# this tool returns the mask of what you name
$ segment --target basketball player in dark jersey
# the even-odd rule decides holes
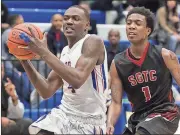
[[[110,69],[111,78],[112,102],[110,106],[108,114],[107,129],[107,134],[113,134],[114,130],[114,126],[119,116],[121,109],[122,105],[122,93],[124,89],[126,91],[129,100],[132,104],[133,112],[128,121],[128,125],[123,134],[135,135],[142,134],[173,134],[177,131],[180,118],[180,112],[178,106],[174,104],[174,100],[172,96],[172,78],[173,76],[179,86],[180,84],[180,65],[176,56],[173,52],[170,51],[159,46],[151,45],[148,41],[148,36],[153,32],[154,26],[154,17],[151,11],[143,7],[136,7],[129,12],[126,19],[126,31],[128,39],[131,42],[131,46],[125,51],[121,53],[116,55]]]

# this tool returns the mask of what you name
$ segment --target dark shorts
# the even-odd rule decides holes
[[[139,114],[135,113],[129,118],[128,122],[128,126],[126,130],[127,133],[128,129],[132,134],[134,134],[138,132],[140,133],[144,132],[150,134],[174,134],[176,131],[177,130],[180,119],[180,114],[179,107],[175,106],[176,107],[168,107],[167,105],[167,109],[168,110],[164,111],[165,109],[164,108],[162,113],[160,110],[154,110],[154,112],[151,111],[151,113],[147,112]]]
[[[54,133],[43,129],[41,129],[38,133],[37,135],[54,135]]]

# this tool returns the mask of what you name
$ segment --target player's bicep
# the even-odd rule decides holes
[[[103,53],[104,49],[104,45],[102,41],[100,39],[96,38],[93,40],[91,39],[94,39],[90,37],[90,38],[86,40],[84,44],[82,50],[82,54],[78,61],[76,65],[76,69],[79,70],[84,78],[88,78],[87,77],[92,71],[96,65],[99,59],[101,54]]]
[[[60,88],[63,84],[63,82],[60,76],[57,75],[59,74],[57,74],[52,70],[48,76],[47,80],[49,89],[52,91],[50,92],[56,92],[56,90]]]
[[[122,100],[122,94],[123,88],[122,83],[118,75],[116,67],[114,61],[113,61],[111,65],[110,71],[111,81],[111,89],[112,97],[112,101],[118,104],[121,104]]]

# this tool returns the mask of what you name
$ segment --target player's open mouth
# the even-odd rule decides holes
[[[68,31],[72,31],[75,30],[70,27],[66,27],[66,29],[64,30]]]
[[[131,36],[132,35],[136,35],[136,33],[132,32],[130,32],[127,34]]]

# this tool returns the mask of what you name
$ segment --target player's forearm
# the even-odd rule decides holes
[[[118,104],[112,101],[112,102],[109,108],[108,112],[108,116],[107,125],[111,125],[115,126],[116,123],[119,117],[121,110],[121,104]]]
[[[50,88],[49,90],[48,86],[49,88],[47,80],[40,74],[39,74],[30,61],[20,61],[26,72],[31,82],[34,86],[38,92],[43,98],[47,98],[50,97],[51,93]]]
[[[83,78],[83,74],[79,71],[76,69],[66,65],[62,62],[55,56],[51,53],[49,53],[44,57],[43,58],[43,59],[48,65],[50,67],[62,78],[67,82],[74,88],[76,89],[80,87],[84,82],[85,80]]]

